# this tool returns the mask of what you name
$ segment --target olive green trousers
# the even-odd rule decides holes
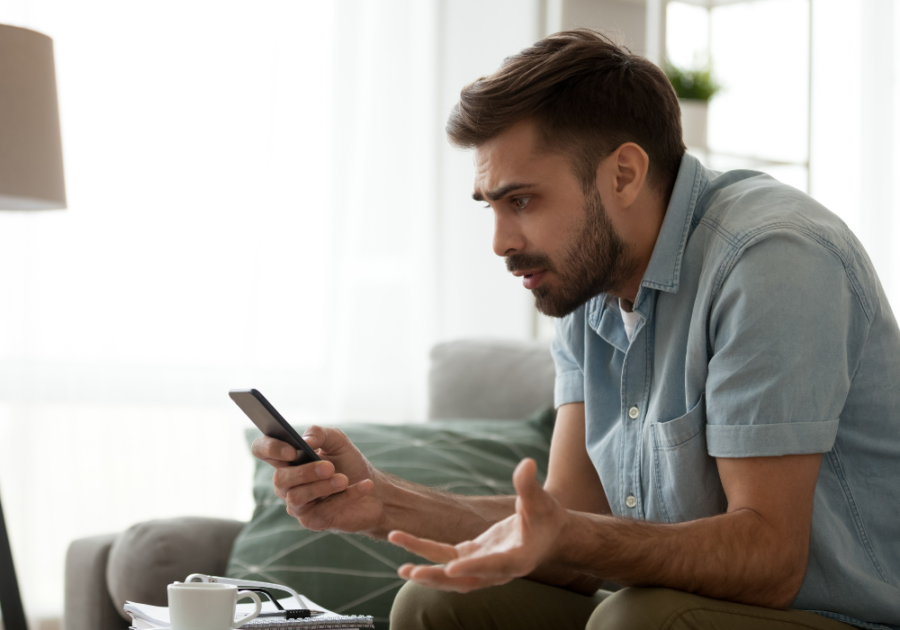
[[[401,589],[395,600],[391,614],[391,630],[570,630],[853,630],[852,626],[812,613],[795,610],[781,611],[712,599],[666,588],[626,588],[615,593],[600,591],[593,596],[584,596],[562,589],[518,578],[509,584],[463,594],[443,592],[408,583]]]

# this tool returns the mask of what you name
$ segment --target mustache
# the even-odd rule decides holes
[[[512,273],[516,271],[540,268],[550,271],[555,271],[549,257],[545,254],[536,252],[534,253],[521,253],[506,257],[506,265],[508,272]]]

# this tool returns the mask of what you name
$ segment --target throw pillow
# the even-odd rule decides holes
[[[257,462],[254,485],[255,509],[252,520],[244,527],[233,545],[226,576],[286,584],[330,610],[344,614],[364,614],[374,616],[377,628],[386,629],[392,601],[403,582],[396,574],[396,569],[405,562],[423,560],[389,543],[360,535],[308,531],[286,513],[284,502],[275,496],[271,481],[273,469],[263,462]],[[530,457],[536,459],[542,481],[546,471],[550,439],[555,413],[551,409],[523,421],[497,420],[462,420],[400,425],[355,424],[340,426],[362,452],[377,468],[408,480],[456,493],[474,495],[513,494],[511,474],[521,458]],[[247,431],[248,444],[261,434],[255,428]]]

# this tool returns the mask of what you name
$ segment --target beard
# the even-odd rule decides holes
[[[505,258],[508,271],[539,268],[554,272],[557,279],[556,285],[543,284],[532,290],[536,307],[541,313],[553,317],[565,317],[597,295],[620,290],[637,269],[637,262],[633,255],[631,246],[618,236],[607,213],[597,190],[593,189],[586,195],[584,205],[585,223],[561,253],[558,262],[554,263],[546,254],[538,252],[516,254]]]

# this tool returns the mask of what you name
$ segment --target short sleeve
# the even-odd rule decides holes
[[[867,332],[867,319],[839,256],[834,249],[803,234],[784,230],[768,235],[744,250],[729,272],[711,306],[709,323],[710,357],[706,388],[708,454],[715,457],[743,457],[822,453],[832,450],[841,413]]]
[[[578,355],[583,357],[583,334],[578,334],[579,327],[575,325],[574,316],[581,314],[582,308],[566,318],[556,320],[555,327],[555,333],[551,348],[556,370],[554,393],[555,404],[557,408],[565,404],[584,401],[584,375],[581,365],[576,357],[576,353],[580,349]]]

